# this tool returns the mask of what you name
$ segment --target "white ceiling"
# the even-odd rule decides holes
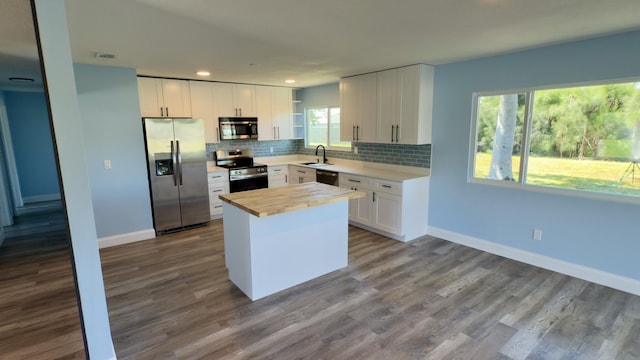
[[[497,54],[631,30],[640,29],[640,0],[632,0],[306,0],[65,0],[74,62],[137,68],[138,74],[182,78],[197,78],[194,71],[204,69],[211,71],[210,80],[276,85],[284,85],[285,78],[296,78],[298,88],[339,81],[340,77],[416,63],[439,64]],[[0,55],[7,55],[5,47],[19,47],[26,27],[1,26],[0,31]],[[112,60],[95,58],[96,51],[118,55]],[[0,4],[28,3],[28,0],[2,0]],[[0,15],[6,10],[23,12],[20,7],[5,9],[0,5]],[[0,22],[11,21],[5,17]]]
[[[12,89],[19,90],[36,87],[42,89],[42,80],[38,59],[36,40],[29,0],[0,0],[0,89]],[[10,81],[10,77],[29,78],[35,82]]]

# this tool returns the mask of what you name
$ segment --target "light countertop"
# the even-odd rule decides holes
[[[291,156],[261,157],[255,161],[271,166],[282,165],[293,165],[307,167],[313,169],[320,169],[342,173],[376,178],[395,181],[403,181],[428,176],[430,175],[430,169],[383,164],[347,160],[335,158],[330,158],[329,161],[333,165],[319,166],[312,166],[302,165],[303,162],[315,161],[316,157],[291,155]]]
[[[363,197],[366,196],[364,192],[352,190],[314,182],[310,182],[282,187],[261,189],[232,193],[218,196],[222,201],[235,206],[245,211],[258,217],[264,217],[321,205]]]
[[[215,165],[215,161],[207,161],[207,172],[226,171],[228,171],[228,169],[223,167],[220,167]]]

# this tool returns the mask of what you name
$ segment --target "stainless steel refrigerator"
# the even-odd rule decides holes
[[[151,192],[154,223],[156,233],[161,233],[171,230],[208,222],[210,218],[207,177],[206,150],[203,119],[177,118],[143,118],[147,156],[149,180]]]

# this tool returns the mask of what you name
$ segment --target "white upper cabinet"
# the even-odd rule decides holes
[[[275,129],[272,124],[272,96],[270,87],[264,86],[255,86],[256,104],[256,109],[258,120],[258,140],[272,140],[276,138]]]
[[[256,117],[256,105],[255,86],[252,85],[225,83],[212,83],[214,87],[214,96],[218,105],[218,117]]]
[[[376,130],[376,142],[396,142],[395,136],[398,117],[398,111],[399,99],[397,69],[392,69],[377,73],[377,107]]]
[[[397,69],[399,94],[398,98],[399,104],[398,105],[399,117],[397,132],[397,142],[404,144],[430,144],[432,139],[431,134],[433,99],[433,92],[434,70],[431,66],[420,64]]]
[[[141,109],[141,113],[143,117],[191,117],[191,103],[189,85],[189,81],[179,80],[138,77],[138,90]]]
[[[293,139],[292,116],[293,110],[292,93],[292,89],[281,87],[271,87],[272,99],[272,124],[276,129],[276,139]]]
[[[217,108],[214,96],[213,86],[210,82],[196,81],[190,81],[191,105],[192,117],[202,119],[204,120],[205,132],[205,143],[215,143],[219,142],[219,134]]]
[[[431,133],[433,94],[433,67],[422,64],[405,67],[345,78],[340,80],[341,120],[341,140],[379,143],[426,144],[431,143]]]
[[[374,142],[376,138],[375,119],[376,121],[376,73],[368,74],[344,78],[340,80],[340,88],[341,126],[340,131],[341,141],[368,142]]]
[[[258,120],[258,132],[259,140],[269,140],[290,139],[293,137],[292,124],[292,89],[280,87],[255,86],[256,102],[256,108]]]
[[[234,91],[234,101],[236,105],[240,112],[239,116],[247,117],[256,115],[255,85],[235,84]]]

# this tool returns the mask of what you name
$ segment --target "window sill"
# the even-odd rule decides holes
[[[554,195],[566,196],[584,199],[596,200],[632,204],[640,205],[640,197],[638,196],[598,192],[576,189],[561,188],[548,186],[522,184],[517,182],[493,180],[473,178],[467,182],[472,184],[493,186],[539,193]]]

